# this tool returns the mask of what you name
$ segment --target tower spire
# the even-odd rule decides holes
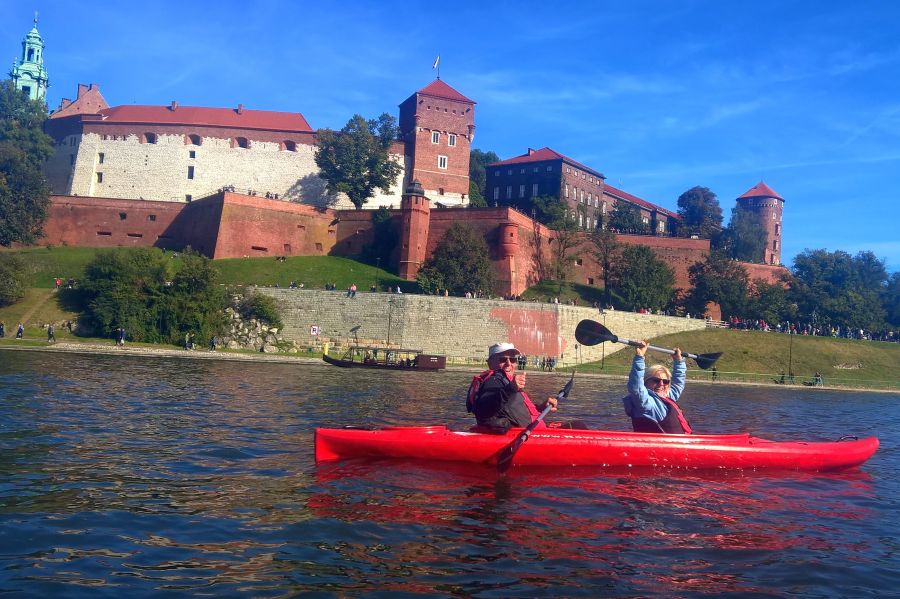
[[[16,61],[10,74],[16,88],[21,90],[33,100],[39,99],[44,101],[49,83],[48,75],[43,63],[43,53],[45,45],[37,29],[38,17],[38,12],[34,11],[33,26],[31,31],[27,33],[22,43],[22,54],[20,59]]]

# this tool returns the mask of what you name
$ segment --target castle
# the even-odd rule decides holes
[[[56,151],[44,170],[53,188],[52,204],[45,228],[45,243],[90,246],[127,246],[192,247],[212,258],[297,255],[358,255],[372,239],[372,210],[352,210],[346,197],[329,197],[314,161],[316,133],[302,114],[247,109],[180,106],[175,100],[168,106],[108,106],[97,85],[79,85],[75,100],[64,99],[44,126],[56,143]],[[539,280],[553,237],[552,231],[511,207],[512,200],[553,194],[568,205],[586,231],[596,227],[618,201],[636,206],[652,235],[619,235],[620,242],[647,245],[674,268],[678,287],[688,288],[687,268],[710,251],[708,240],[672,236],[678,225],[677,214],[608,185],[600,172],[546,147],[487,167],[487,196],[492,208],[469,208],[469,158],[475,131],[474,102],[437,78],[399,104],[399,136],[389,153],[402,169],[394,187],[370,199],[368,207],[389,207],[401,240],[391,262],[401,276],[412,280],[452,223],[463,220],[482,232],[490,248],[502,295],[516,295]],[[767,218],[767,264],[780,264],[782,198],[762,182],[737,200]],[[570,280],[597,285],[598,267],[586,251],[572,266]],[[27,71],[13,75],[17,87],[34,72],[44,73],[41,90],[47,87],[42,51],[25,54],[33,62]],[[754,275],[774,281],[777,271],[754,265]],[[31,49],[41,39],[35,26],[24,42]]]

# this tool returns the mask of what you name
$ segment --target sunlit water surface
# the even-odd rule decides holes
[[[462,399],[471,373],[376,373],[313,365],[256,364],[0,351],[0,593],[16,596],[289,596],[314,592],[323,596],[432,595],[482,596],[839,597],[894,594],[900,589],[898,436],[900,408],[897,395],[690,385],[683,401],[696,431],[749,432],[774,439],[834,440],[845,434],[878,435],[882,448],[861,470],[828,474],[517,468],[501,478],[490,467],[438,463],[350,461],[316,466],[313,459],[313,430],[321,426],[445,423],[457,429],[469,426]],[[620,402],[625,381],[581,378],[557,418],[580,418],[594,428],[627,429]],[[530,377],[529,386],[537,397],[558,390],[563,376]]]

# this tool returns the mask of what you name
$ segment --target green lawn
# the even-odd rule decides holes
[[[821,373],[827,385],[891,388],[900,389],[900,378],[896,369],[900,361],[900,344],[819,337],[721,329],[707,329],[663,336],[651,340],[653,345],[666,348],[678,347],[695,354],[723,352],[716,365],[719,381],[735,380],[751,382],[771,382],[783,371],[794,370],[796,384],[811,380],[815,372]],[[627,348],[603,360],[603,369],[599,362],[579,366],[579,370],[594,372],[627,373],[634,353],[632,349]],[[698,369],[693,361],[689,360],[689,378],[711,380],[711,372]],[[650,362],[670,363],[670,356],[651,352]]]
[[[54,281],[57,276],[66,281],[70,278],[77,280],[83,277],[84,267],[91,261],[98,250],[97,248],[82,248],[59,246],[47,246],[3,251],[13,252],[21,256],[26,260],[33,277],[32,286],[37,288],[50,289],[55,287]]]

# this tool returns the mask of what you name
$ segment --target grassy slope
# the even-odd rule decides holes
[[[788,372],[789,359],[797,384],[812,379],[814,372],[821,373],[827,385],[872,386],[900,389],[900,382],[896,375],[896,368],[900,361],[900,344],[819,337],[793,336],[783,334],[721,329],[708,329],[662,336],[652,340],[652,344],[667,348],[680,347],[696,354],[724,352],[716,364],[720,380],[738,380],[762,382],[771,382],[781,371]],[[630,367],[633,351],[627,348],[604,360],[603,371],[598,362],[578,367],[588,371],[625,373]],[[693,361],[689,361],[690,378],[703,379],[711,377],[709,372],[697,369]],[[669,362],[670,357],[657,352],[650,361]]]

